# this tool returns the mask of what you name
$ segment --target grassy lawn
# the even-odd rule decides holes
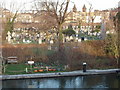
[[[61,72],[57,70],[55,71],[47,71],[44,69],[46,71],[38,72],[34,72],[34,70],[40,70],[40,66],[39,68],[33,68],[31,69],[29,65],[25,64],[8,64],[6,68],[6,72],[3,74],[8,75],[13,75],[22,74],[26,74],[33,73],[31,74],[36,73],[48,73],[57,72]],[[28,73],[26,73],[25,69],[28,68]],[[62,72],[63,72],[63,71],[62,70]]]
[[[6,70],[5,74],[24,74],[25,73],[25,69],[26,67],[29,68],[29,65],[21,64],[8,64],[6,68]]]

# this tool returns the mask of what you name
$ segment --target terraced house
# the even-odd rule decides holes
[[[54,17],[50,17],[47,11],[43,10],[40,11],[36,10],[28,10],[28,11],[17,13],[16,17],[15,18],[14,25],[13,34],[16,34],[16,38],[17,37],[24,39],[26,36],[24,35],[28,35],[29,38],[30,36],[34,41],[34,39],[38,41],[36,42],[42,42],[40,41],[39,41],[39,37],[43,37],[42,38],[41,40],[44,41],[45,39],[49,39],[46,41],[50,41],[52,37],[53,38],[57,37],[57,26],[56,21]],[[101,10],[103,11],[97,10],[92,10],[90,6],[90,8],[87,8],[84,4],[82,10],[83,11],[77,10],[76,5],[74,5],[72,10],[69,12],[67,14],[66,20],[63,25],[63,30],[67,29],[70,26],[72,26],[73,30],[77,33],[79,33],[81,31],[86,32],[91,35],[93,35],[92,32],[93,32],[98,29],[98,28],[95,27],[99,27],[99,33],[97,34],[99,35],[101,31],[100,30],[101,29],[100,27],[102,24],[103,21],[106,25],[106,26],[108,25],[111,18],[112,17],[117,13],[117,11],[107,10]],[[3,12],[1,17],[2,17],[3,22],[5,23],[8,17],[10,17],[10,18],[15,15],[15,14],[6,9],[3,9],[2,12]],[[17,35],[20,32],[22,32],[22,35]],[[28,32],[32,34],[29,36]],[[94,35],[97,35],[96,32]],[[37,37],[32,37],[32,36],[36,36]],[[12,34],[11,32],[11,36],[12,38]],[[12,16],[9,16],[10,14]],[[53,36],[50,35],[53,34]],[[24,41],[26,41],[25,40],[21,40]],[[52,14],[52,11],[51,12]]]

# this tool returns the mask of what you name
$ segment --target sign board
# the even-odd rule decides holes
[[[32,64],[30,65],[34,64],[34,61],[28,61],[28,64]]]
[[[84,65],[86,65],[85,61],[83,64]]]

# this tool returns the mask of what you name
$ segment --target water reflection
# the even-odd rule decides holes
[[[70,77],[66,77],[52,78],[36,79],[32,79],[16,80],[9,80],[3,81],[3,88],[14,88],[12,87],[17,88],[118,88],[119,86],[120,81],[120,77],[119,77],[116,75],[94,75],[90,76],[84,76]]]

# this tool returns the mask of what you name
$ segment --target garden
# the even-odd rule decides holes
[[[61,72],[65,71],[65,69],[62,65],[58,66],[54,65],[50,66],[52,65],[48,65],[44,63],[36,63],[32,65],[28,64],[7,64],[5,73],[3,74],[10,75],[25,74],[41,73],[50,73],[57,72]]]

